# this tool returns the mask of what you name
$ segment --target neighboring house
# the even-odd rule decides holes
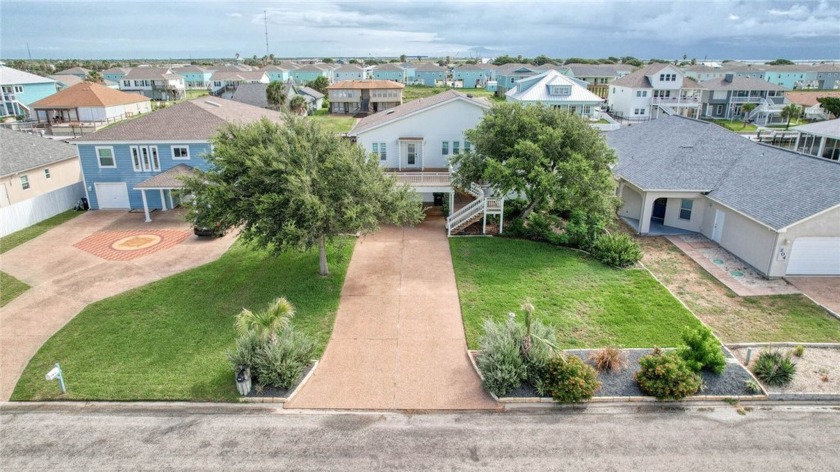
[[[253,71],[216,71],[211,75],[209,88],[213,95],[228,99],[232,97],[238,86],[242,84],[250,84],[257,83],[268,84],[269,80],[268,75],[263,70],[255,70]]]
[[[196,66],[184,66],[186,67],[173,68],[172,72],[179,75],[184,79],[185,87],[188,89],[208,89],[210,84],[210,79],[213,73],[213,69]]]
[[[621,64],[573,64],[562,65],[565,74],[576,79],[586,82],[588,90],[603,99],[607,98],[609,94],[609,84],[614,80],[632,73],[636,69],[632,66]]]
[[[409,83],[431,86],[443,85],[446,83],[447,73],[447,68],[430,63],[419,63],[414,66],[414,71],[415,71],[413,80],[409,79]]]
[[[754,103],[756,107],[747,118],[759,125],[764,126],[768,124],[781,122],[781,111],[785,104],[785,88],[760,79],[741,77],[736,77],[733,73],[728,73],[722,78],[708,80],[700,83],[702,96],[701,114],[702,118],[737,120],[745,119],[740,108],[746,103]]]
[[[0,201],[0,237],[27,227],[74,207],[76,203],[84,194],[79,163],[75,147],[64,142],[45,138],[32,134],[0,128]]]
[[[0,89],[2,93],[0,97],[0,118],[11,116],[30,116],[30,104],[57,92],[59,86],[55,80],[7,67],[0,62]]]
[[[317,110],[321,109],[323,106],[325,95],[309,87],[304,86],[295,88],[295,93],[304,97],[307,103],[308,111],[310,114]]]
[[[330,113],[337,114],[360,114],[375,113],[399,106],[402,102],[402,94],[405,84],[387,80],[352,80],[335,83],[327,87],[330,105]]]
[[[262,108],[270,108],[267,98],[266,90],[269,84],[261,83],[246,83],[238,86],[231,97],[230,100]],[[286,94],[288,103],[288,94],[293,87],[291,83],[286,83],[284,86],[284,94]]]
[[[406,83],[413,83],[416,77],[416,70],[415,68],[416,64],[409,62],[405,62],[397,64],[406,71]]]
[[[328,79],[331,84],[332,81],[333,70],[324,64],[310,64],[302,66],[297,69],[291,71],[290,74],[292,79],[296,85],[305,85],[315,80],[319,77],[324,77]]]
[[[558,66],[551,64],[546,64],[542,66],[536,66],[525,64],[510,63],[498,67],[496,71],[495,79],[497,83],[497,89],[496,94],[503,97],[507,91],[515,87],[515,84],[518,80],[540,74],[549,70],[562,70],[563,66]]]
[[[334,70],[334,78],[335,82],[339,82],[349,80],[363,80],[367,78],[367,75],[365,69],[355,64],[346,64]]]
[[[146,221],[150,221],[150,211],[156,209],[165,211],[177,203],[177,192],[184,187],[177,177],[190,174],[193,168],[208,169],[209,165],[203,156],[211,149],[210,141],[222,127],[230,123],[246,124],[265,118],[278,123],[283,122],[280,113],[216,97],[202,97],[182,102],[136,119],[126,121],[76,140],[87,195],[92,209],[145,209]]]
[[[369,77],[375,80],[387,80],[405,84],[408,81],[407,70],[396,64],[388,63],[375,66],[369,75]]]
[[[366,151],[378,159],[381,166],[401,183],[411,186],[419,193],[423,202],[440,205],[448,197],[451,212],[447,222],[450,233],[455,233],[475,222],[486,221],[486,215],[501,215],[503,211],[503,198],[494,195],[493,190],[472,186],[468,191],[477,199],[459,210],[455,206],[455,188],[452,183],[449,170],[451,156],[471,151],[471,145],[465,138],[465,131],[478,125],[491,105],[483,99],[474,99],[456,91],[450,90],[433,96],[412,101],[386,111],[370,115],[360,120],[347,135]]]
[[[514,102],[531,105],[539,104],[564,110],[588,119],[593,117],[593,112],[604,100],[594,94],[578,81],[566,76],[555,70],[550,70],[537,75],[518,80],[513,88],[507,91],[505,95],[508,102]]]
[[[733,74],[737,77],[760,79],[792,90],[809,89],[829,89],[840,88],[840,64],[819,64],[815,65],[805,64],[782,65],[750,64],[734,62],[721,63],[720,67],[709,67],[698,65],[688,67],[684,69],[686,76],[701,81],[723,78],[727,74]]]
[[[658,63],[649,65],[623,77],[616,79],[611,83],[608,104],[610,112],[626,120],[647,120],[655,118],[662,114],[677,114],[690,117],[699,117],[701,101],[701,87],[693,80],[686,77],[675,65]]]
[[[840,119],[824,121],[798,126],[791,129],[798,133],[794,146],[794,149],[798,152],[812,156],[835,161],[840,161]],[[840,187],[836,190],[840,193]],[[836,172],[840,172],[839,168]]]
[[[138,67],[130,70],[120,81],[120,90],[126,92],[132,92],[142,94],[154,100],[176,100],[184,98],[186,89],[183,77],[172,72],[170,68]]]
[[[150,99],[142,95],[114,90],[104,85],[88,82],[82,82],[32,104],[33,116],[38,122],[48,124],[53,135],[88,133],[118,121],[151,111]]]
[[[826,91],[817,93],[811,92],[802,92],[793,91],[785,93],[785,96],[788,102],[798,105],[803,111],[805,119],[815,121],[826,120],[832,118],[828,112],[822,108],[817,99],[820,98],[831,97],[840,99],[840,92]]]
[[[811,157],[751,141],[714,124],[676,116],[667,116],[650,122],[623,128],[606,135],[607,143],[617,151],[618,161],[613,170],[618,183],[618,196],[623,200],[618,214],[641,234],[699,233],[714,241],[765,276],[773,278],[788,275],[840,275],[840,163]]]
[[[130,70],[130,68],[114,67],[115,68],[110,68],[103,71],[100,74],[104,79],[119,83],[122,79]]]
[[[72,75],[77,77],[83,80],[87,79],[88,75],[90,74],[91,70],[85,68],[79,67],[75,67],[68,69],[55,73],[55,75]]]
[[[85,82],[85,80],[75,75],[51,75],[47,77],[54,80],[57,82],[58,89],[61,90],[65,89],[80,83]]]
[[[453,69],[453,81],[460,82],[463,88],[485,88],[489,81],[496,81],[496,67],[491,64],[463,64]]]
[[[269,65],[263,69],[269,78],[269,82],[280,82],[287,83],[291,78],[291,71],[294,69],[286,67],[274,65]]]

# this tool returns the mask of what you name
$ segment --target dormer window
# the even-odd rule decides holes
[[[571,87],[567,85],[549,85],[549,94],[551,95],[566,96],[571,94]]]

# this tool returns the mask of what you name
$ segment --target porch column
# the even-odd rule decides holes
[[[162,208],[163,213],[164,212],[168,210],[166,203],[165,194],[165,192],[162,188],[158,191],[160,192],[160,196]]]
[[[827,138],[825,136],[821,136],[823,137],[820,137],[820,143],[817,154],[815,155],[818,157],[822,157],[825,149],[825,146]]]
[[[648,233],[650,228],[650,222],[652,211],[652,207],[655,199],[649,198],[647,192],[643,192],[641,213],[640,217],[639,226],[639,233],[644,234]]]
[[[150,217],[145,189],[141,189],[141,193],[144,210],[145,218],[145,222],[148,222],[147,223],[152,221]]]
[[[168,192],[169,198],[170,208],[174,209],[174,203],[172,193],[172,189],[169,189]]]
[[[503,232],[504,209],[504,204],[505,200],[503,197],[501,200],[501,206],[499,220],[499,234],[501,235]]]
[[[401,170],[402,159],[401,158],[401,151],[402,143],[399,139],[397,142],[397,146],[398,166],[398,170]]]
[[[454,198],[455,192],[453,187],[453,191],[449,193],[449,214],[451,215],[455,212],[454,205]]]

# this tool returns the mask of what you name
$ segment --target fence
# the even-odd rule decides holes
[[[84,194],[84,189],[82,181],[20,202],[9,206],[0,208],[0,238],[16,231],[23,229],[72,208]]]

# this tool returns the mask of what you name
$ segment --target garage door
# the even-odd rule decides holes
[[[840,238],[834,237],[801,237],[794,240],[791,251],[787,269],[787,275],[840,275]]]
[[[98,205],[100,209],[126,209],[130,208],[128,192],[126,183],[95,183],[96,193]]]

